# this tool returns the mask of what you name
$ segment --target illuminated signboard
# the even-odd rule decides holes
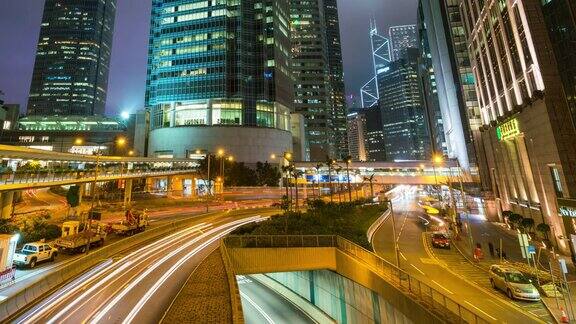
[[[576,218],[576,199],[572,199],[558,198],[558,211],[560,215],[560,216],[565,217]]]
[[[512,139],[516,137],[521,133],[520,131],[519,124],[517,119],[513,119],[497,127],[496,131],[498,140],[501,141]]]

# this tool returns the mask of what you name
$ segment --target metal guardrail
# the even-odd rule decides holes
[[[469,308],[399,268],[373,253],[342,237],[329,235],[287,235],[267,236],[263,235],[249,236],[239,236],[227,236],[223,241],[227,248],[274,248],[289,247],[293,248],[316,247],[334,247],[361,261],[375,273],[428,309],[445,321],[452,323],[491,323],[491,321]]]

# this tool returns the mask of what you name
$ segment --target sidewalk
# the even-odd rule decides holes
[[[462,238],[460,241],[454,240],[454,245],[465,258],[470,262],[487,271],[492,264],[501,263],[498,255],[491,256],[488,247],[488,242],[493,242],[495,250],[499,245],[499,240],[502,239],[503,250],[506,254],[506,259],[502,262],[524,272],[536,273],[532,264],[528,266],[527,261],[522,256],[520,249],[516,231],[503,226],[502,224],[486,222],[482,223],[474,222],[469,222],[472,229],[474,245],[480,243],[482,247],[484,258],[478,262],[474,262],[473,249],[469,243],[469,234],[465,232],[461,234]],[[566,310],[566,314],[573,319],[569,322],[576,322],[565,305],[570,305],[563,300],[568,297],[564,293],[564,296],[559,296],[557,304],[556,298],[542,295],[542,302],[553,316],[558,324],[562,316],[561,306]],[[551,276],[549,270],[548,262],[551,257],[551,252],[541,247],[538,251],[538,279],[543,284],[551,283]],[[569,282],[576,279],[576,269],[569,256],[560,255],[560,258],[564,258],[567,262],[568,272],[566,275]],[[576,285],[571,285],[571,299],[576,302]],[[556,274],[554,282],[558,285],[560,279]],[[576,307],[574,307],[573,312],[576,316]],[[486,230],[489,230],[489,235],[486,235]],[[552,262],[558,262],[553,259]]]

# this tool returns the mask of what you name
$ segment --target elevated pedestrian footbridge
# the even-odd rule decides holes
[[[117,180],[125,180],[124,188],[126,191],[125,200],[131,200],[132,179],[140,179],[167,178],[168,187],[178,191],[182,186],[183,179],[192,178],[197,174],[199,161],[190,159],[167,159],[155,158],[85,155],[54,152],[15,146],[0,145],[0,211],[2,217],[9,217],[12,207],[15,193],[22,190],[71,185],[79,185]]]
[[[374,292],[393,308],[393,316],[417,323],[438,323],[447,322],[490,323],[491,321],[475,311],[419,280],[374,254],[341,237],[335,236],[289,236],[230,236],[224,239],[221,248],[229,272],[235,275],[245,275],[266,273],[295,272],[315,270],[330,270]],[[352,296],[355,292],[344,292]]]
[[[326,163],[310,162],[294,162],[295,167],[303,172],[302,177],[306,179],[308,183],[346,183],[349,177],[351,183],[365,183],[369,178],[374,183],[389,185],[399,184],[416,185],[430,185],[447,184],[454,181],[473,182],[479,182],[478,175],[473,172],[465,172],[461,169],[456,160],[448,160],[441,163],[437,163],[430,161],[410,161],[388,162],[353,162],[347,165],[345,162],[336,162],[330,165]]]

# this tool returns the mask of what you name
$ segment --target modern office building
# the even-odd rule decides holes
[[[72,115],[87,116],[104,114],[107,93],[109,69],[116,9],[116,0],[46,0],[45,4],[31,85],[27,111],[28,115]]]
[[[418,44],[417,27],[413,24],[408,25],[394,26],[389,28],[389,35],[392,61],[395,61],[399,59],[403,56],[406,49],[411,48],[418,48]]]
[[[460,52],[466,49],[460,38],[462,37],[462,24],[460,19],[456,22],[450,21],[451,18],[446,6],[453,0],[421,0],[420,5],[423,15],[432,60],[439,103],[443,121],[443,125],[447,144],[448,158],[457,158],[463,169],[469,172],[470,168],[471,152],[473,157],[473,149],[471,132],[466,103],[463,98],[464,89],[461,85],[460,78],[460,68],[465,74],[463,78],[467,85],[473,85],[474,79],[470,73],[470,66],[463,60],[457,61],[456,50]],[[456,31],[458,39],[457,48],[453,42],[453,27]],[[474,119],[474,104],[470,103],[472,112],[470,116]],[[458,12],[454,13],[459,16]]]
[[[422,5],[420,1],[418,8],[418,23],[419,49],[419,77],[421,85],[425,115],[430,137],[431,146],[430,148],[432,153],[441,154],[447,156],[448,152],[441,111],[439,101],[435,75],[432,61],[432,57],[426,27]]]
[[[18,120],[20,113],[20,105],[16,104],[0,104],[0,133],[6,130],[12,130],[16,128]]]
[[[151,133],[148,154],[152,156],[188,157],[198,150],[213,152],[223,148],[239,161],[250,163],[268,160],[270,155],[292,151],[292,137],[290,131],[290,113],[294,100],[294,91],[290,69],[290,9],[288,0],[200,1],[192,0],[153,0],[149,48],[148,72],[146,92],[146,105],[150,110]]]
[[[382,123],[382,117],[380,107],[376,106],[363,109],[362,112],[365,117],[366,122],[365,127],[365,142],[367,161],[371,162],[382,161],[386,161],[386,144],[383,126]]]
[[[310,159],[314,161],[324,161],[327,157],[340,158],[347,153],[347,140],[345,132],[346,124],[346,108],[344,90],[342,61],[337,4],[335,0],[290,0],[291,37],[292,41],[292,70],[294,78],[294,104],[295,112],[301,113],[306,119],[306,136],[308,143]]]
[[[421,90],[418,75],[418,63],[419,51],[415,48],[409,48],[401,59],[392,63],[387,67],[381,70],[377,77],[379,86],[380,99],[379,103],[385,142],[386,159],[390,161],[399,160],[423,160],[429,157],[429,141]]]
[[[536,224],[545,223],[552,227],[551,243],[565,253],[571,250],[576,227],[570,214],[561,217],[560,198],[576,197],[576,132],[562,81],[561,70],[569,67],[558,65],[554,55],[555,48],[550,40],[544,13],[547,1],[535,0],[484,2],[462,0],[459,5],[465,21],[465,30],[479,100],[482,122],[481,140],[486,153],[493,191],[497,199],[497,206],[503,210],[512,210],[526,217],[533,218]]]
[[[324,4],[324,17],[326,30],[327,53],[329,72],[329,81],[330,89],[329,93],[332,113],[332,121],[336,153],[334,157],[339,158],[345,157],[348,153],[348,147],[346,129],[346,118],[347,112],[345,92],[343,61],[341,43],[340,27],[337,0],[323,0]]]
[[[548,32],[554,51],[555,56],[557,63],[561,68],[559,72],[562,80],[564,90],[572,116],[573,123],[576,123],[576,18],[576,4],[572,1],[553,1],[547,0],[542,2],[543,6],[543,12]]]
[[[370,30],[369,34],[371,45],[371,58],[373,69],[373,74],[370,80],[363,85],[360,90],[362,107],[366,108],[373,107],[378,105],[379,95],[377,76],[379,71],[387,66],[392,61],[390,45],[389,39],[379,33],[375,20],[371,20],[370,25]]]
[[[353,161],[367,161],[366,142],[366,116],[361,110],[352,112],[347,116],[347,128],[349,151],[349,155]]]

